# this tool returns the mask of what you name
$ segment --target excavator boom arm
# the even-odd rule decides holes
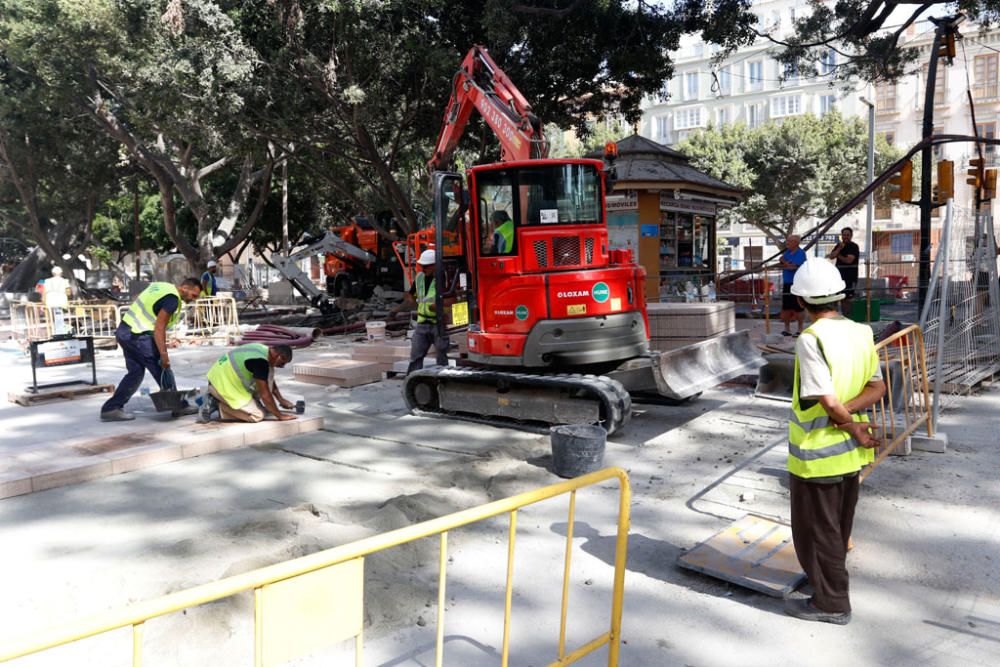
[[[478,111],[499,139],[502,149],[501,161],[547,158],[548,147],[542,132],[541,122],[532,112],[529,104],[507,75],[494,62],[484,47],[478,45],[470,49],[454,79],[453,87],[433,156],[428,163],[431,170],[444,170],[452,160],[454,152],[474,109]]]

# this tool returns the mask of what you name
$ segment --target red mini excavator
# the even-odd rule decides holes
[[[433,172],[434,210],[431,226],[408,237],[406,256],[414,258],[429,244],[439,249],[436,270],[438,326],[453,334],[466,334],[471,367],[429,367],[408,375],[403,391],[408,405],[414,411],[489,422],[544,423],[601,423],[611,434],[630,419],[632,396],[672,401],[683,401],[718,383],[757,370],[764,362],[744,331],[665,353],[651,352],[643,288],[645,270],[634,262],[631,251],[609,249],[604,200],[614,172],[598,159],[549,159],[541,124],[522,95],[481,46],[472,47],[458,71],[430,167]],[[502,162],[470,168],[466,175],[438,171],[448,165],[474,108],[502,142]]]

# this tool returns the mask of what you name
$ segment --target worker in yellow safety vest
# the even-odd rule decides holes
[[[789,428],[788,463],[792,534],[797,557],[813,589],[812,598],[787,600],[785,611],[796,618],[844,625],[851,619],[846,555],[858,497],[860,469],[873,461],[873,448],[881,444],[865,412],[886,393],[871,328],[842,317],[836,306],[844,297],[845,283],[832,263],[822,258],[810,258],[795,273],[792,291],[813,322],[796,341],[792,412]]]
[[[164,373],[170,369],[170,363],[165,333],[176,324],[182,312],[182,302],[194,302],[201,292],[201,285],[197,278],[187,278],[178,286],[165,282],[153,282],[140,294],[123,315],[116,332],[116,341],[121,348],[126,361],[126,375],[119,383],[113,396],[104,403],[101,409],[101,420],[106,421],[128,421],[134,419],[134,415],[125,412],[124,407],[140,386],[147,370],[162,389],[173,389],[162,385],[165,376],[172,386],[172,373]],[[174,416],[196,413],[194,406],[186,406],[174,412]]]
[[[267,346],[257,343],[242,345],[219,357],[208,372],[208,395],[201,405],[201,420],[207,423],[218,409],[220,418],[253,423],[263,421],[264,414],[257,401],[279,421],[295,419],[294,415],[282,412],[277,405],[290,410],[294,405],[282,396],[273,376],[273,369],[283,367],[292,360],[292,349],[286,345]]]
[[[513,254],[514,250],[514,224],[506,211],[502,209],[498,209],[491,214],[491,222],[493,225],[493,231],[491,243],[491,252],[488,254]]]
[[[434,249],[427,249],[422,252],[417,261],[417,273],[409,291],[405,296],[403,304],[391,310],[391,314],[395,314],[404,306],[412,308],[416,304],[417,322],[412,332],[410,359],[407,374],[423,367],[424,358],[433,344],[435,348],[437,365],[448,366],[447,350],[450,344],[449,337],[439,330],[436,309],[436,293],[435,274],[436,254]]]

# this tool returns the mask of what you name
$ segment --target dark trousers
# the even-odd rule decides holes
[[[438,365],[444,366],[448,365],[447,351],[450,343],[447,336],[439,337],[436,324],[426,323],[418,323],[415,327],[411,341],[411,351],[407,374],[423,367],[423,360],[432,345],[436,347],[436,361]]]
[[[812,482],[790,475],[791,521],[793,540],[797,558],[814,590],[812,601],[814,606],[822,611],[834,613],[851,611],[849,596],[849,579],[846,563],[847,548],[859,493],[859,475],[855,474],[840,482],[827,484]]]
[[[126,323],[121,323],[116,331],[116,340],[124,355],[126,363],[126,374],[117,386],[115,393],[102,405],[101,412],[106,412],[123,408],[141,385],[146,371],[148,370],[159,386],[161,381],[160,355],[151,334],[134,334]]]

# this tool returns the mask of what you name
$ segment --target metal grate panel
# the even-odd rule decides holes
[[[592,264],[594,259],[594,238],[585,238],[585,262],[588,264]]]
[[[534,249],[538,266],[543,268],[547,266],[547,243],[543,240],[535,240],[533,244]]]
[[[580,239],[574,235],[567,237],[555,237],[552,239],[553,245],[553,266],[571,266],[580,264]]]

